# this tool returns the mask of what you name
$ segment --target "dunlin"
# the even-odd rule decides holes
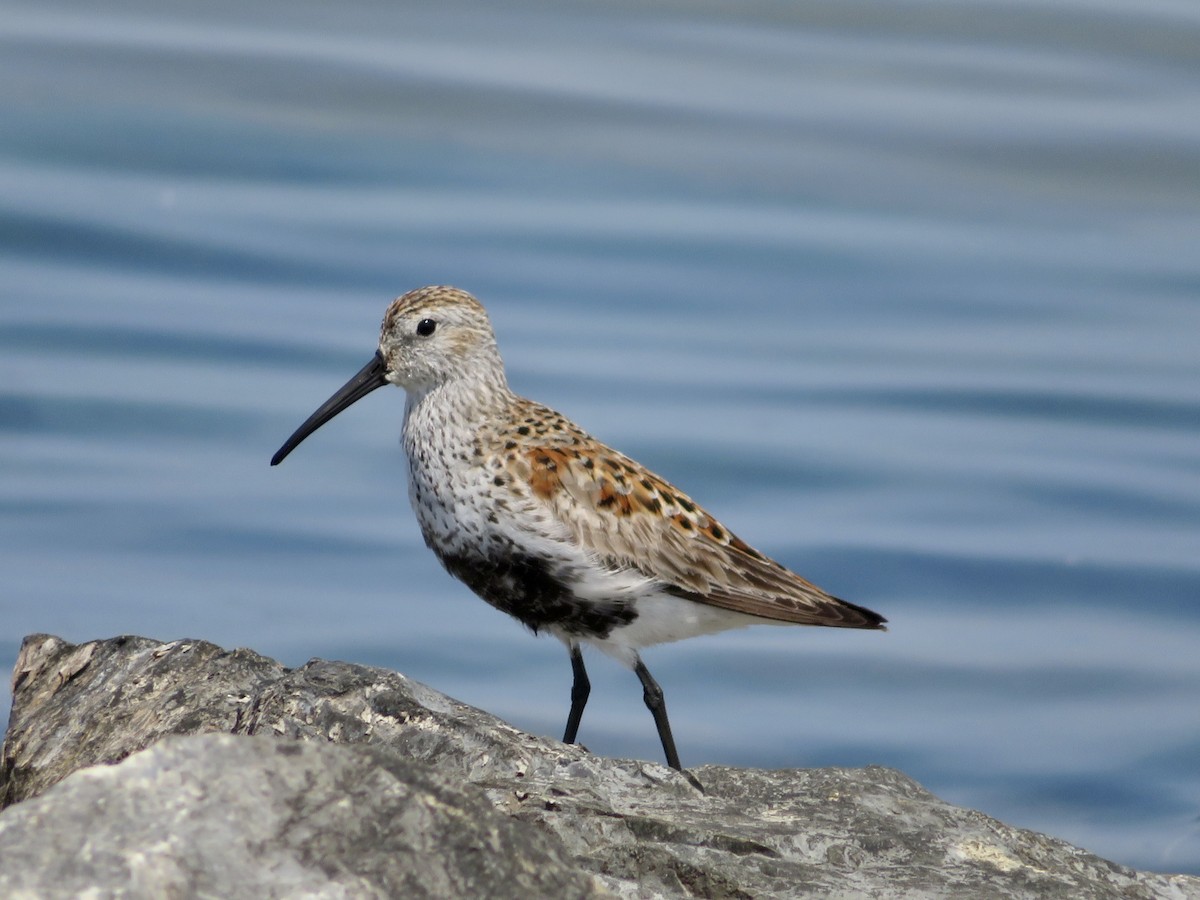
[[[376,356],[298,428],[270,461],[275,466],[322,424],[377,388],[391,383],[407,391],[402,440],[408,458],[410,499],[425,541],[448,570],[488,603],[521,621],[534,632],[551,633],[566,644],[574,674],[564,742],[574,743],[590,688],[580,646],[589,643],[631,667],[641,681],[669,766],[681,770],[662,691],[639,656],[642,647],[754,624],[789,624],[883,630],[884,618],[870,610],[835,598],[742,541],[677,488],[629,458],[594,439],[565,416],[510,391],[490,320],[481,304],[468,293],[451,287],[432,285],[398,297],[385,312]]]

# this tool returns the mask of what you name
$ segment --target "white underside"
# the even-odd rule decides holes
[[[564,634],[552,628],[547,629],[566,644],[584,643],[595,647],[631,668],[636,664],[639,648],[759,624],[786,624],[702,604],[662,592],[655,592],[639,596],[636,602],[637,618],[627,625],[615,627],[606,638],[586,637]]]

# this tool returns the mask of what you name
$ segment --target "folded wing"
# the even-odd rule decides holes
[[[832,596],[746,544],[676,488],[627,457],[578,432],[566,440],[519,446],[507,455],[506,466],[512,478],[527,484],[531,494],[546,505],[580,545],[612,568],[630,568],[663,583],[666,589],[693,601],[775,621],[816,626],[883,629],[883,616]]]

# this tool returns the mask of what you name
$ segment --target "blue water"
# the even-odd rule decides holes
[[[745,538],[830,590],[889,617],[889,634],[760,628],[649,650],[645,659],[665,688],[685,765],[896,765],[948,800],[1062,837],[1126,865],[1200,873],[1200,7],[1189,0],[750,4],[473,3],[406,9],[382,3],[124,4],[0,3],[0,666],[10,668],[22,635],[40,630],[79,640],[129,633],[251,647],[296,665],[316,655],[392,667],[542,735],[562,732],[570,670],[560,644],[531,637],[448,578],[422,545],[407,504],[398,439],[402,394],[381,390],[321,431],[276,470],[266,463],[283,438],[372,354],[379,318],[390,297],[425,283],[454,282],[489,304],[514,383],[681,485]],[[598,657],[581,738],[597,753],[659,759],[660,749],[633,675]]]

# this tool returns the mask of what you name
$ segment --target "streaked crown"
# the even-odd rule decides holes
[[[498,351],[492,326],[484,307],[468,292],[449,286],[428,286],[407,293],[393,301],[385,314],[381,329],[379,348],[387,367],[386,380],[410,391],[422,392],[454,380],[478,381],[490,387],[506,387],[502,361]]]

